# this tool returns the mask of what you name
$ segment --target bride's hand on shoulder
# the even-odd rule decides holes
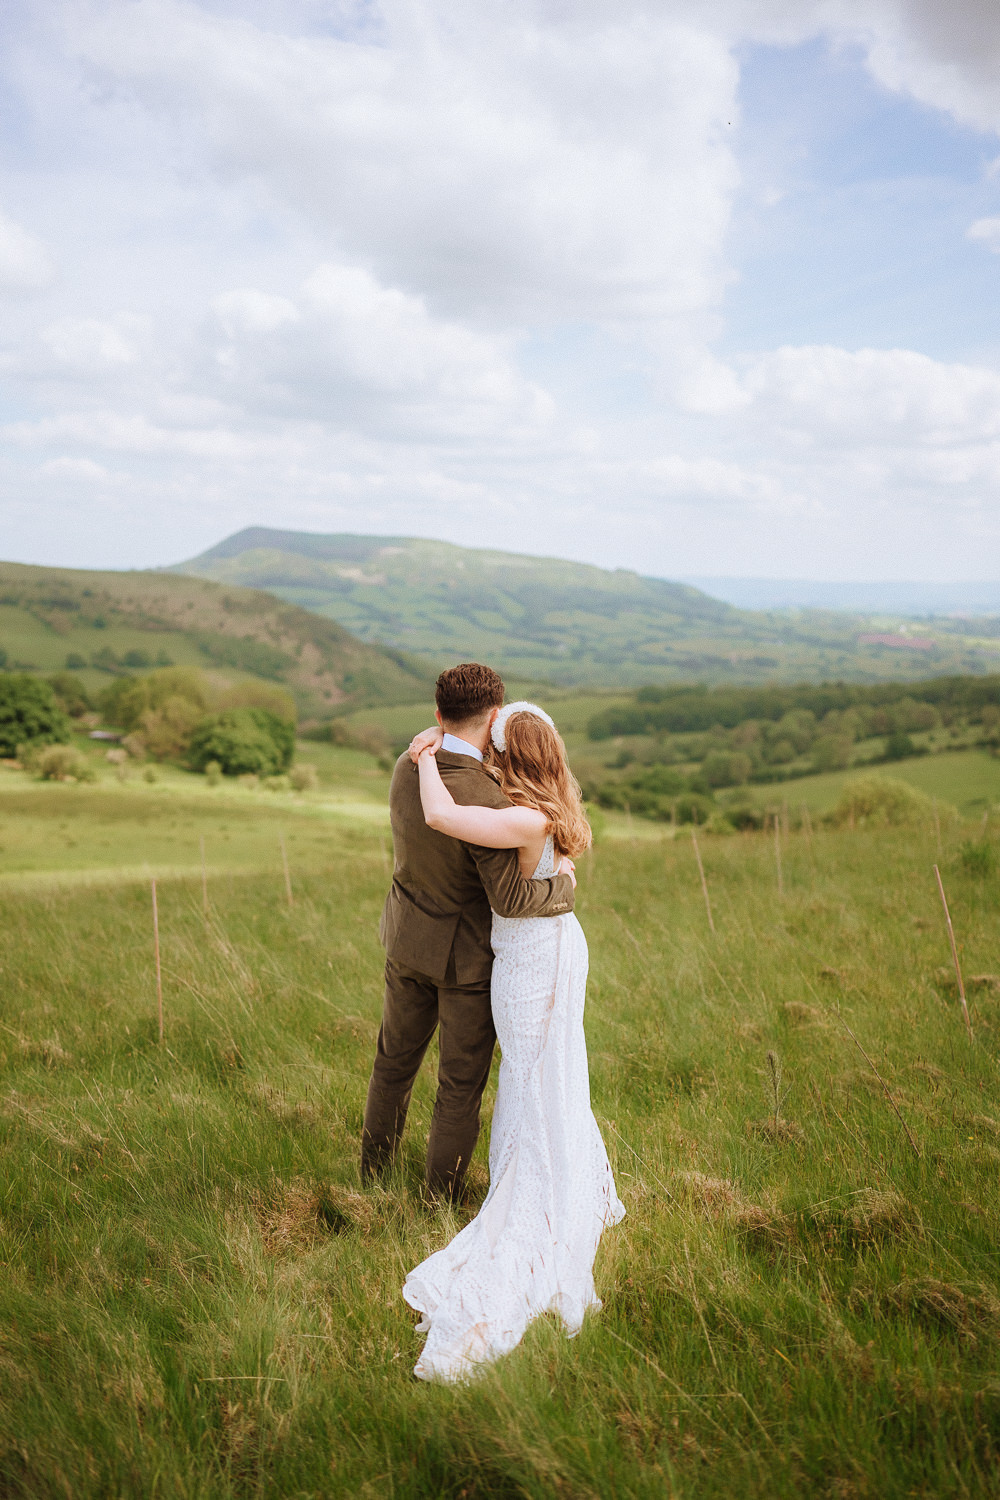
[[[574,889],[577,883],[575,872],[575,865],[572,859],[565,855],[560,858],[555,874],[569,874]]]
[[[411,740],[408,750],[410,757],[414,764],[418,763],[422,752],[427,751],[434,756],[439,748],[440,749],[443,738],[443,732],[440,727],[436,726],[419,733]]]

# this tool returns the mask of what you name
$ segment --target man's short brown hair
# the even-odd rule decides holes
[[[453,724],[462,724],[480,718],[490,710],[502,706],[506,688],[499,675],[490,667],[477,663],[463,663],[445,671],[437,679],[435,697],[437,707],[443,720]]]

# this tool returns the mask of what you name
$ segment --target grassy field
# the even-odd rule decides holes
[[[21,771],[0,770],[0,886],[121,883],[147,877],[168,878],[201,875],[203,849],[207,873],[248,874],[281,867],[280,841],[283,837],[294,861],[320,855],[343,826],[368,827],[388,850],[389,828],[386,801],[389,775],[363,752],[320,744],[300,744],[298,759],[316,765],[320,788],[307,794],[248,787],[230,779],[213,786],[205,778],[169,765],[146,767],[130,764],[123,783],[104,759],[104,749],[77,734],[73,743],[85,752],[97,776],[97,783],[75,787],[41,782]]]
[[[865,774],[887,775],[904,781],[931,797],[956,808],[969,819],[1000,805],[1000,759],[981,750],[969,749],[906,760],[876,767]],[[785,802],[794,809],[804,805],[814,814],[827,811],[834,805],[845,784],[860,773],[855,769],[810,776],[768,786],[752,786],[749,793],[761,805],[779,807]]]
[[[507,683],[507,701],[529,699],[543,707],[553,716],[571,752],[601,756],[601,764],[616,751],[610,741],[596,746],[586,736],[586,726],[590,718],[600,710],[626,702],[624,695],[613,692],[577,692],[555,688],[550,685],[513,682]],[[376,728],[393,744],[407,742],[413,735],[434,722],[434,705],[432,695],[424,702],[407,705],[361,709],[344,716],[346,722],[353,730],[363,731],[367,728]]]
[[[0,1116],[5,1164],[0,1212],[0,1494],[12,1497],[455,1497],[923,1497],[995,1495],[1000,1487],[998,1090],[1000,894],[996,874],[975,874],[960,853],[980,825],[945,820],[939,856],[934,828],[793,834],[783,841],[780,896],[772,837],[752,834],[701,842],[716,931],[710,932],[691,842],[650,825],[647,839],[603,836],[581,865],[578,910],[592,949],[587,1025],[594,1101],[630,1216],[603,1241],[595,1273],[605,1308],[572,1343],[543,1320],[510,1358],[468,1388],[425,1387],[410,1374],[420,1344],[399,1291],[406,1270],[455,1231],[458,1219],[421,1201],[422,1153],[433,1095],[431,1067],[419,1079],[399,1169],[387,1189],[358,1189],[356,1140],[381,999],[377,921],[386,883],[384,776],[365,755],[310,744],[304,754],[321,762],[321,789],[304,797],[218,786],[164,771],[159,781],[46,786],[0,771]],[[949,953],[931,866],[941,863],[970,988],[975,1042],[967,1040],[947,968]],[[166,1036],[158,1043],[148,882],[158,869]],[[286,904],[277,838],[289,848],[295,905]],[[200,838],[209,864],[209,911],[202,912]],[[768,1052],[782,1069],[776,1121]],[[485,1188],[485,1134],[472,1175]]]

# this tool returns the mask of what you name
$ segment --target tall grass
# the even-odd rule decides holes
[[[200,874],[158,885],[166,1038],[157,1043],[149,885],[0,891],[3,1186],[0,1204],[0,1494],[13,1497],[490,1496],[930,1496],[995,1494],[1000,1486],[997,1043],[1000,1036],[997,887],[945,849],[941,861],[970,989],[976,1044],[970,1047],[948,976],[949,951],[933,875],[934,831],[814,832],[785,839],[780,903],[771,833],[702,843],[716,931],[710,932],[691,843],[601,844],[581,865],[578,909],[592,948],[588,1027],[594,1100],[630,1216],[602,1244],[596,1274],[605,1308],[572,1343],[543,1320],[515,1353],[468,1388],[426,1387],[410,1374],[420,1345],[399,1291],[406,1270],[453,1233],[459,1220],[421,1201],[422,1155],[434,1089],[425,1066],[395,1177],[384,1189],[359,1190],[355,1168],[360,1118],[381,999],[377,920],[386,878],[377,834],[343,827],[293,858],[294,906],[286,904],[278,849],[271,874],[214,876],[204,915]],[[917,1157],[886,1094],[848,1035],[844,1021],[867,1051],[921,1148]],[[472,1173],[485,1186],[485,1136]]]

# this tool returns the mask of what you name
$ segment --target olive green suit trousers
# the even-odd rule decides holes
[[[420,801],[418,771],[405,753],[396,764],[389,795],[395,859],[393,880],[383,911],[380,934],[386,953],[384,1006],[364,1115],[361,1166],[363,1180],[381,1173],[392,1161],[404,1127],[413,1084],[436,1028],[439,1047],[438,1086],[427,1150],[426,1185],[432,1193],[457,1197],[479,1135],[481,1098],[489,1075],[495,1039],[490,1003],[492,911],[508,917],[556,916],[572,909],[574,890],[568,874],[530,881],[521,874],[516,850],[488,849],[449,837],[427,827]],[[510,805],[495,781],[475,758],[440,750],[436,759],[443,779],[457,804],[500,808]]]

